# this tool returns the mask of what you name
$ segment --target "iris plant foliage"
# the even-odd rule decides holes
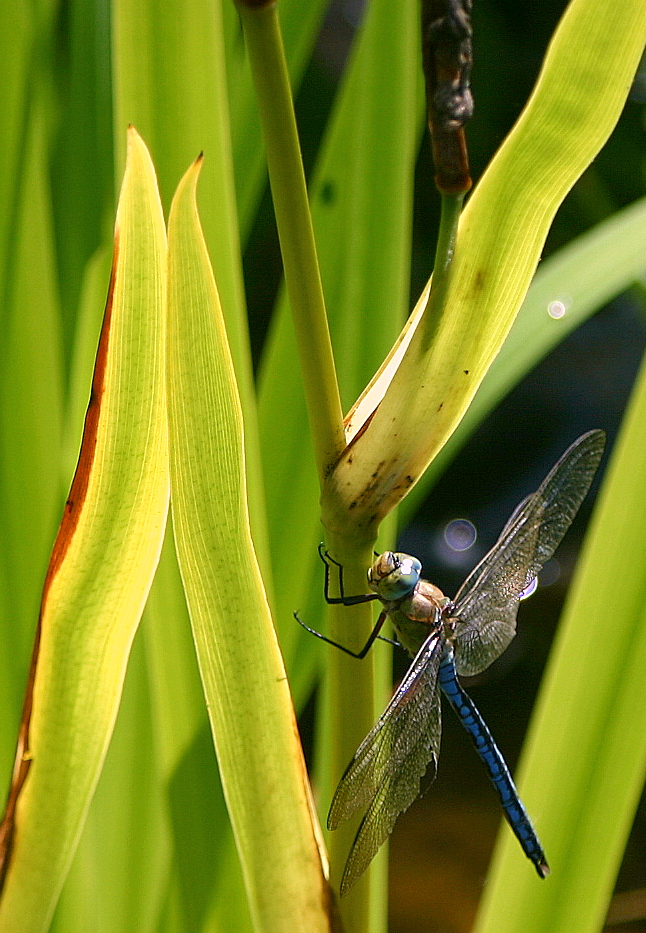
[[[339,608],[325,621],[316,546],[322,535],[345,569],[348,590],[360,592],[375,543],[393,544],[394,510],[410,490],[419,497],[486,413],[565,335],[644,272],[646,202],[609,210],[535,271],[557,208],[609,138],[624,106],[646,39],[643,1],[571,0],[556,29],[531,98],[466,201],[441,301],[409,295],[414,182],[422,119],[417,3],[369,0],[353,40],[309,178],[310,220],[289,91],[301,86],[325,12],[323,0],[236,9],[231,0],[42,1],[0,8],[5,97],[0,162],[0,661],[0,772],[11,793],[0,843],[6,870],[0,905],[0,932],[197,933],[204,931],[385,930],[385,858],[337,908],[335,894],[353,827],[329,839],[330,872],[294,722],[326,661],[317,762],[317,797],[324,813],[335,782],[386,699],[389,678],[386,651],[363,665],[324,649],[294,624],[293,609],[346,644],[361,644],[371,624],[370,607]],[[646,382],[638,375],[549,667],[521,767],[520,788],[551,859],[552,878],[539,884],[506,828],[501,831],[477,931],[595,931],[602,924],[644,777],[646,627],[643,554],[646,549]],[[268,160],[286,278],[254,374],[240,256],[261,206]],[[545,313],[550,300],[567,292],[570,310],[559,322]],[[493,26],[495,6],[484,4],[483,25]]]

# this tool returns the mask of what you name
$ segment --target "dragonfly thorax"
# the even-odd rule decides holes
[[[368,580],[370,587],[383,602],[390,602],[403,599],[412,594],[420,579],[421,567],[421,562],[415,557],[402,553],[387,551],[379,555],[368,572]]]

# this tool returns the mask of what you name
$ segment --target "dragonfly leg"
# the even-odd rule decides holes
[[[333,558],[325,549],[324,544],[320,543],[318,548],[318,552],[321,559],[325,566],[325,578],[324,593],[325,599],[328,604],[341,604],[345,606],[349,606],[361,604],[378,598],[376,593],[361,594],[353,596],[346,595],[344,591],[343,574],[343,566]],[[338,582],[340,597],[332,597],[329,595],[330,581],[330,565],[333,564],[338,568]]]
[[[377,639],[378,640],[385,642],[399,649],[406,650],[404,645],[396,639],[389,638],[385,636],[379,635],[378,634]]]
[[[520,798],[506,763],[491,734],[474,703],[458,683],[452,651],[445,655],[440,665],[438,678],[441,689],[466,730],[468,732],[498,794],[506,817],[524,852],[534,865],[540,877],[545,878],[550,873],[546,857],[528,814]]]
[[[359,652],[355,652],[343,645],[327,637],[305,624],[300,618],[297,612],[294,612],[294,617],[299,624],[307,631],[329,644],[339,649],[354,658],[359,659],[363,659],[366,655],[379,635],[379,633],[387,617],[386,611],[383,611],[380,615],[364,646]]]

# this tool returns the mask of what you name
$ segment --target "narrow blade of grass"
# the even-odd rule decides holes
[[[65,362],[69,364],[80,294],[88,261],[102,243],[109,249],[111,245],[111,226],[118,190],[115,186],[113,157],[111,71],[109,32],[109,2],[88,3],[83,0],[69,0],[65,9],[65,22],[54,19],[51,42],[56,44],[57,54],[51,65],[57,95],[55,128],[49,152],[51,185],[50,192],[56,235],[57,266],[61,305],[61,323]],[[126,129],[124,125],[118,135],[119,148],[123,145]]]
[[[173,515],[178,554],[225,793],[240,855],[255,928],[273,933],[297,929],[328,930],[330,923],[325,882],[310,806],[307,779],[286,680],[251,539],[246,502],[241,413],[219,301],[197,215],[195,191],[199,166],[197,162],[184,177],[174,200],[169,223],[169,294],[168,385]]]
[[[135,131],[131,129],[128,162],[117,216],[115,258],[109,301],[98,356],[81,457],[50,564],[41,611],[41,638],[36,660],[31,720],[25,715],[28,738],[23,760],[32,762],[18,798],[9,866],[0,906],[0,928],[29,933],[46,929],[78,839],[107,749],[118,708],[129,651],[158,561],[166,518],[169,489],[164,384],[165,232],[154,172],[147,151]]]
[[[157,170],[162,201],[167,209],[183,169],[201,152],[207,153],[200,196],[204,205],[204,234],[218,283],[244,412],[249,483],[249,500],[254,539],[264,570],[269,564],[257,429],[256,398],[253,379],[242,274],[230,133],[221,0],[209,0],[187,3],[180,0],[157,0],[147,3],[134,3],[129,0],[115,0],[114,41],[115,139],[120,140],[127,124],[134,124],[148,141]]]
[[[151,683],[151,694],[159,776],[164,789],[172,846],[173,865],[169,889],[176,900],[176,908],[173,912],[173,932],[201,930],[217,884],[233,884],[229,872],[227,839],[233,849],[232,832],[222,793],[191,630],[190,621],[180,577],[173,536],[169,528],[155,579],[144,616],[143,631]],[[227,903],[232,917],[244,913],[246,906],[244,892],[239,900],[231,890]]]
[[[369,6],[337,98],[310,189],[312,215],[342,395],[349,404],[386,352],[407,312],[408,300],[413,171],[421,114],[417,92],[417,7],[407,3],[395,13],[389,3],[375,2]],[[373,722],[375,713],[371,663],[345,662],[295,627],[291,614],[296,607],[314,627],[321,617],[323,571],[315,549],[321,535],[316,476],[310,444],[306,441],[307,421],[286,294],[281,295],[262,366],[259,402],[278,622],[283,646],[297,697],[309,690],[314,669],[305,656],[335,666],[334,700],[327,690],[322,710],[336,709],[334,727],[322,726],[329,744],[320,741],[317,770],[322,809],[326,811],[335,782]],[[383,928],[386,863],[383,859],[373,887],[374,902],[360,889],[343,904],[348,929]],[[342,830],[330,838],[340,870],[349,848],[348,831]],[[342,640],[360,640],[362,625],[370,626],[370,610],[361,621],[355,609],[351,617],[352,633],[343,632]],[[382,701],[389,681],[388,658],[382,651],[376,691]],[[360,585],[365,584],[365,567],[360,567]],[[344,669],[345,677],[339,677],[338,665]]]
[[[504,832],[499,841],[476,933],[588,933],[601,928],[646,772],[646,568],[643,558],[646,546],[646,371],[643,365],[609,468],[561,624],[523,755],[520,784],[523,799],[535,819],[553,872],[542,884],[529,871],[510,833]]]
[[[5,788],[9,782],[27,668],[38,612],[40,592],[64,494],[57,468],[61,442],[64,381],[61,348],[54,234],[49,193],[49,169],[47,96],[51,91],[44,77],[39,81],[34,80],[33,67],[37,37],[48,32],[49,10],[6,6],[0,12],[0,52],[6,65],[4,99],[0,117],[0,132],[3,142],[0,158],[0,445],[0,653],[4,670],[0,682],[0,783]]]

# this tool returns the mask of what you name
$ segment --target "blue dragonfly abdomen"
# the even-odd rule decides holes
[[[473,702],[458,682],[453,652],[450,647],[445,647],[438,670],[438,680],[441,690],[472,740],[478,754],[487,769],[490,778],[498,794],[506,817],[524,852],[534,865],[540,877],[545,879],[550,871],[546,857],[530,818],[521,800],[506,763],[487,726]]]

